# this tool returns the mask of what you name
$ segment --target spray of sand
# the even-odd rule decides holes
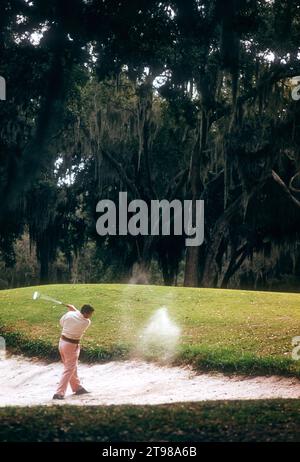
[[[174,358],[180,337],[181,331],[180,327],[170,318],[168,310],[166,306],[163,306],[155,311],[139,336],[138,343],[136,351],[145,358],[152,359],[164,362],[169,362]]]
[[[156,290],[153,286],[149,285],[149,275],[137,262],[133,269],[132,275],[127,284],[125,284],[121,294],[119,306],[121,307],[119,318],[119,335],[120,343],[131,344],[131,359],[139,359],[154,360],[157,362],[166,363],[171,362],[176,353],[177,346],[180,338],[181,330],[170,317],[167,307],[163,306],[155,311],[148,320],[144,326],[137,325],[137,318],[140,318],[138,311],[149,309],[149,303],[144,307],[140,302],[137,296],[136,285],[142,284],[143,299],[150,301],[150,306]],[[164,292],[163,295],[162,303],[172,308],[174,295],[172,291],[168,293]]]

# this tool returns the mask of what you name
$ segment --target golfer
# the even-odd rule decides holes
[[[83,305],[80,311],[76,309],[74,305],[65,305],[68,307],[68,311],[60,320],[60,324],[62,328],[62,332],[59,344],[59,350],[64,367],[64,370],[56,392],[53,397],[53,399],[62,400],[64,398],[69,382],[73,392],[78,396],[89,392],[81,386],[77,372],[78,360],[80,352],[80,339],[91,323],[90,319],[94,311],[93,307],[89,305]]]

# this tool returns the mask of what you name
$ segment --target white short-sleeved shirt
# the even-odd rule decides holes
[[[80,340],[82,336],[87,329],[91,323],[90,319],[85,318],[80,312],[81,311],[75,310],[77,311],[70,311],[65,314],[60,320],[60,324],[62,327],[62,335],[68,338],[75,340]]]

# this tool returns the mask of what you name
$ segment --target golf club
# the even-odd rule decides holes
[[[44,300],[49,301],[58,305],[62,305],[67,306],[66,304],[61,301],[57,300],[52,297],[45,295],[44,295],[37,291],[36,290],[33,294],[33,300],[43,299]]]

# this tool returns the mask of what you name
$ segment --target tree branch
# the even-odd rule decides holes
[[[294,192],[299,193],[300,191],[300,189],[293,186],[293,183],[296,178],[300,175],[300,171],[299,171],[290,179],[289,184],[289,189],[293,191]]]
[[[106,157],[116,170],[117,171],[119,175],[127,185],[128,187],[136,198],[140,198],[140,194],[134,183],[127,175],[124,169],[120,163],[114,159],[114,157],[106,151],[104,151],[101,147],[101,153]]]
[[[298,207],[300,207],[300,203],[292,194],[289,189],[284,182],[274,170],[272,170],[272,177],[275,181],[281,188],[284,193],[285,196],[290,200]]]
[[[175,198],[178,192],[183,185],[187,178],[189,170],[187,167],[186,169],[182,170],[178,173],[176,174],[168,188],[166,194],[166,196],[170,201]]]

